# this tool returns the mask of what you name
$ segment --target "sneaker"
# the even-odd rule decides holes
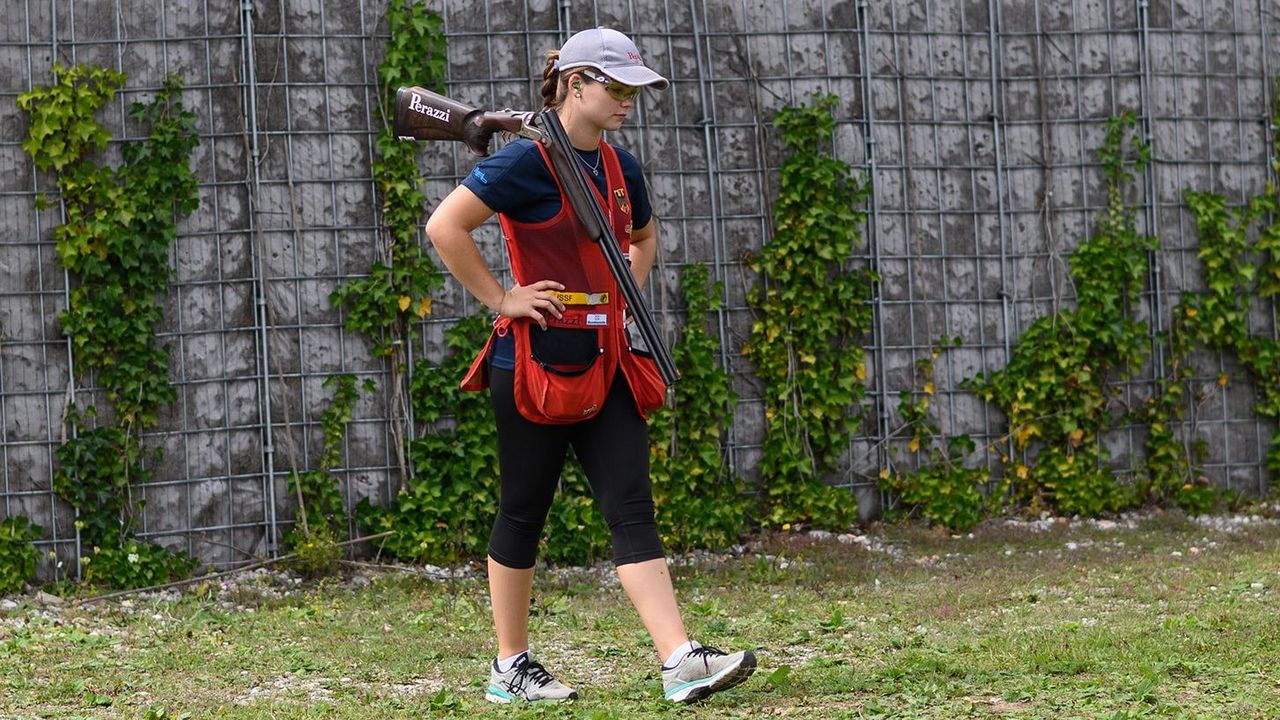
[[[486,691],[486,700],[497,703],[510,703],[517,700],[530,701],[538,701],[542,700],[557,701],[578,699],[576,691],[557,681],[542,665],[526,654],[506,673],[499,672],[496,659],[491,665],[490,681]]]
[[[671,702],[686,703],[703,699],[711,694],[734,686],[746,680],[755,670],[756,660],[751,650],[728,654],[714,648],[702,646],[694,649],[672,668],[664,666],[662,671],[665,697]]]

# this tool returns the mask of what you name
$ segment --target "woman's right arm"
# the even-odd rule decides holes
[[[491,310],[509,318],[530,317],[545,329],[546,319],[542,312],[549,312],[557,318],[561,318],[565,306],[549,290],[564,290],[564,285],[552,280],[542,280],[527,286],[514,285],[510,290],[504,290],[488,267],[471,233],[495,213],[469,189],[460,185],[444,199],[430,217],[426,225],[427,234],[450,273],[470,292]]]

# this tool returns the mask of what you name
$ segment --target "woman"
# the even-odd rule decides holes
[[[653,368],[628,345],[620,291],[567,204],[540,144],[518,139],[480,163],[428,219],[427,233],[449,271],[498,317],[493,335],[463,385],[471,390],[489,386],[498,429],[500,501],[489,544],[488,570],[498,653],[491,666],[486,698],[491,701],[575,699],[578,693],[555,679],[528,651],[528,613],[537,546],[569,446],[573,448],[609,525],[618,577],[651,636],[662,665],[665,698],[687,703],[742,682],[754,671],[756,660],[750,651],[727,654],[689,640],[684,627],[655,523],[644,413],[661,404],[663,390]],[[557,112],[586,176],[593,181],[638,284],[643,286],[656,255],[656,225],[639,165],[633,156],[602,141],[603,132],[621,127],[643,87],[666,89],[668,81],[645,66],[634,43],[618,31],[599,28],[576,33],[560,50],[548,53],[542,90],[545,107]],[[498,213],[517,284],[504,290],[483,260],[471,232]]]

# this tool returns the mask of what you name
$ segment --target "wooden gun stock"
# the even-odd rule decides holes
[[[540,134],[526,123],[533,114],[511,111],[483,111],[420,87],[401,87],[397,91],[392,131],[400,138],[417,140],[446,140],[463,142],[475,155],[488,156],[492,137],[496,132],[503,131],[536,139]]]

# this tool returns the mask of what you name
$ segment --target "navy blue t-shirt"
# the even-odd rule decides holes
[[[520,137],[481,161],[462,182],[491,209],[521,223],[541,222],[552,218],[560,209],[559,190],[534,142]],[[633,228],[642,228],[649,222],[652,210],[639,162],[628,151],[615,147],[626,185],[632,210]],[[602,195],[607,195],[605,171],[600,164],[599,150],[583,151],[575,149]]]
[[[559,189],[534,142],[526,139],[516,139],[477,164],[462,183],[491,209],[521,223],[533,223],[548,220],[559,212],[561,204]],[[651,221],[652,209],[640,165],[633,155],[623,149],[615,147],[628,193],[634,228],[643,228]],[[583,151],[575,149],[602,196],[608,197],[605,171],[600,161],[599,150]],[[491,361],[495,368],[514,370],[515,355],[513,338],[509,335],[495,340]]]

